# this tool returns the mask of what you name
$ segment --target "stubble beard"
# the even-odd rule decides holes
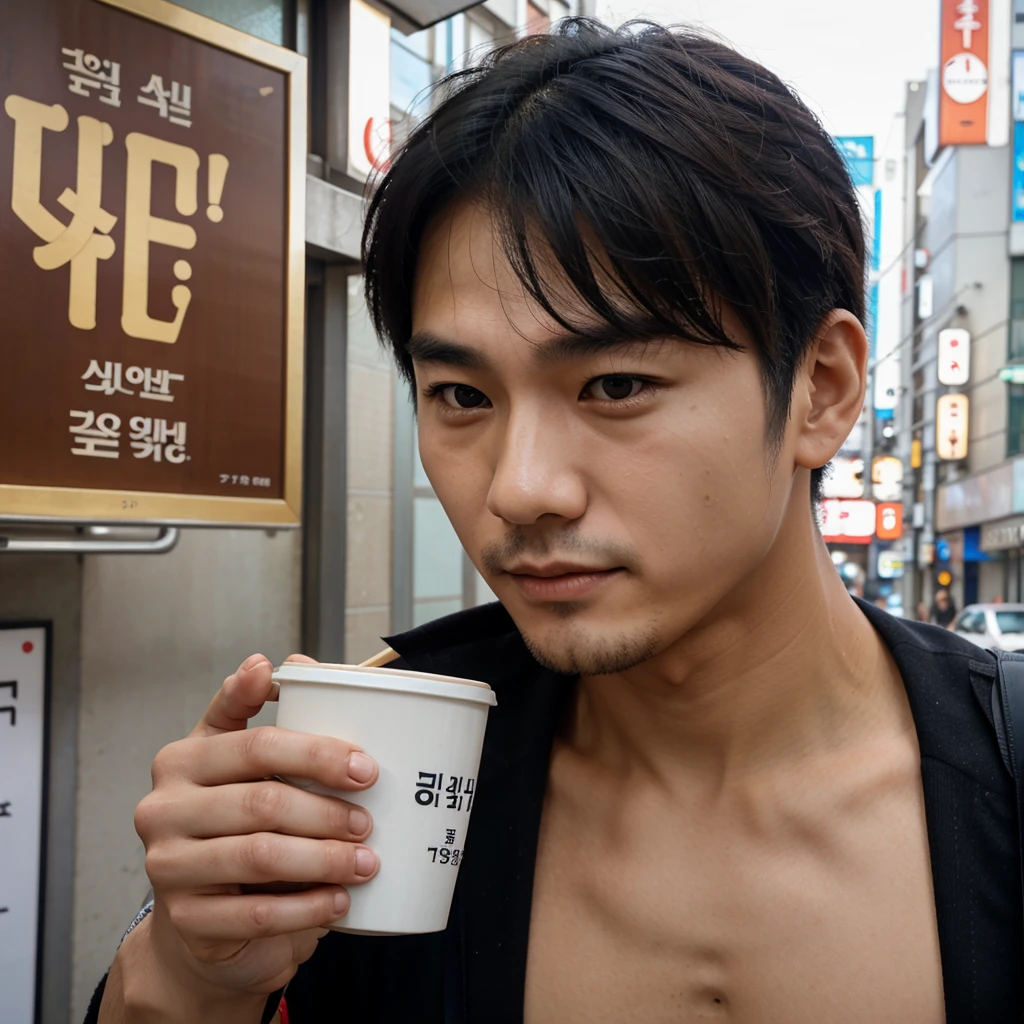
[[[566,621],[564,633],[554,638],[541,640],[521,631],[526,646],[533,658],[546,668],[564,675],[592,676],[613,674],[626,671],[649,660],[657,653],[660,643],[659,634],[654,626],[631,633],[608,633],[598,636],[574,623]],[[549,612],[565,621],[581,606],[569,604],[550,605]]]

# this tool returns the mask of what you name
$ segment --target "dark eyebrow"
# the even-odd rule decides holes
[[[629,336],[611,325],[596,325],[579,334],[570,332],[552,335],[550,340],[533,343],[533,361],[539,366],[552,366],[616,349],[625,349],[648,344],[653,340],[651,336]],[[406,353],[414,362],[435,364],[466,369],[485,370],[491,369],[491,361],[473,347],[442,338],[430,331],[422,330],[414,333],[406,345]]]
[[[467,369],[485,370],[490,368],[490,361],[479,352],[471,347],[442,338],[427,330],[421,330],[414,333],[405,346],[406,353],[413,362],[434,364]]]

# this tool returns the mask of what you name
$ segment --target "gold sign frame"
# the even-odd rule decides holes
[[[287,218],[285,320],[285,363],[283,497],[274,499],[158,492],[0,484],[0,521],[100,524],[239,526],[284,528],[299,526],[301,518],[304,406],[305,232],[307,61],[304,56],[163,0],[93,0],[203,41],[210,45],[284,73],[287,83]]]

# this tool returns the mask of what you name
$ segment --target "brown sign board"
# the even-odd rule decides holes
[[[34,0],[11,7],[0,40],[0,519],[93,522],[204,523],[281,526],[297,524],[300,514],[303,370],[306,63],[296,54],[159,0]]]

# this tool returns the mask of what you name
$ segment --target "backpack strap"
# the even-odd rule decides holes
[[[994,652],[997,656],[998,674],[992,693],[992,708],[997,737],[1001,753],[1015,783],[1019,840],[1020,844],[1022,890],[1024,890],[1024,656]]]

